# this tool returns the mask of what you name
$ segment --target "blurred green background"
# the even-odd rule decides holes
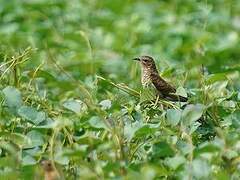
[[[33,178],[39,160],[43,157],[53,157],[53,148],[56,153],[55,161],[64,167],[67,179],[74,179],[80,177],[87,179],[119,178],[125,175],[128,179],[137,178],[153,179],[161,177],[180,178],[192,177],[198,179],[210,177],[226,179],[235,173],[234,177],[238,178],[239,160],[231,161],[239,155],[239,136],[237,132],[240,127],[236,120],[240,117],[239,108],[239,101],[236,97],[240,86],[239,78],[240,62],[240,0],[234,0],[73,0],[0,0],[0,45],[1,105],[0,128],[1,132],[0,171],[4,178],[9,179],[18,177],[22,179]],[[159,136],[155,127],[149,129],[148,124],[144,124],[147,111],[139,111],[138,101],[133,97],[112,86],[111,83],[124,83],[136,90],[140,90],[140,67],[130,59],[145,54],[153,56],[163,76],[171,80],[176,87],[183,86],[190,92],[198,93],[192,100],[196,103],[201,103],[209,107],[214,106],[215,117],[226,117],[222,127],[224,132],[218,132],[218,137],[216,141],[210,143],[197,139],[208,133],[209,129],[200,131],[193,136],[194,145],[205,144],[206,149],[199,149],[194,156],[193,172],[188,172],[189,165],[185,158],[188,154],[183,148],[189,149],[188,141],[181,141],[178,145],[181,150],[172,159],[165,159],[153,153],[149,158],[147,151],[155,147],[163,148],[166,157],[171,156],[173,152],[166,142],[175,147],[174,138],[181,139],[179,130],[175,127],[166,132],[161,128],[161,137],[164,142],[152,145],[147,136],[153,138]],[[121,128],[110,133],[98,118],[118,119],[120,113],[124,114],[124,122],[132,118],[141,119],[144,123],[140,125],[146,129],[134,135],[130,133],[132,139],[127,142],[126,148],[110,143],[115,132],[116,137],[121,137]],[[145,150],[141,149],[139,157],[134,161],[134,156],[123,162],[118,159],[119,149],[123,148],[122,152],[134,152],[142,142],[146,143]],[[225,100],[210,99],[205,101],[201,92],[208,93],[200,73],[203,66],[208,84],[213,86],[208,95],[213,97],[224,94]],[[199,154],[206,152],[212,153],[212,159],[208,161],[202,161]],[[23,60],[19,65],[7,68],[12,57]],[[45,125],[53,119],[60,122],[57,128]],[[117,126],[134,132],[138,127],[131,128],[118,122]],[[89,99],[88,108],[75,99]],[[34,141],[32,145],[25,145],[26,137]],[[93,157],[95,162],[87,164],[86,158]],[[44,120],[37,116],[43,111],[46,116]],[[222,155],[230,150],[229,156],[222,160]],[[97,75],[109,79],[105,81],[98,80]],[[122,170],[122,164],[128,166],[127,173]],[[103,113],[96,108],[96,104],[102,107]],[[222,149],[222,141],[229,145]],[[125,155],[120,154],[120,159],[124,161]],[[164,118],[160,115],[151,119]],[[12,102],[10,97],[15,97],[16,101]],[[45,122],[40,126],[36,121]],[[221,81],[217,86],[213,83]],[[15,109],[21,106],[21,111]],[[13,162],[17,163],[15,170]],[[229,124],[230,120],[236,124]],[[29,126],[29,121],[34,124]],[[57,138],[55,145],[52,143]],[[8,88],[13,86],[17,89]],[[11,103],[15,106],[10,107]]]
[[[240,19],[240,2],[235,0],[201,1],[188,0],[184,1],[179,0],[171,1],[152,0],[144,1],[134,1],[128,0],[124,1],[116,0],[115,1],[107,0],[100,1],[94,0],[70,0],[72,1],[60,0],[53,1],[46,0],[6,1],[2,0],[0,9],[1,21],[0,27],[1,50],[10,53],[30,46],[38,49],[33,62],[45,61],[48,57],[46,51],[50,51],[60,63],[71,68],[71,64],[89,64],[93,63],[93,69],[89,68],[84,69],[85,73],[99,72],[101,70],[107,74],[112,73],[122,75],[130,70],[132,63],[130,59],[136,55],[145,54],[153,55],[159,61],[169,64],[183,63],[188,69],[203,64],[209,68],[211,72],[218,72],[226,66],[238,65],[239,61],[240,44],[239,41]]]

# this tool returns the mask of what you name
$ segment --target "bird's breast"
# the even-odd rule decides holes
[[[147,69],[143,69],[142,71],[142,75],[141,79],[142,85],[143,87],[147,87],[152,84],[151,77],[151,75]]]

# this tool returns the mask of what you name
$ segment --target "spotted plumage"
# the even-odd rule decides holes
[[[171,101],[179,101],[186,102],[188,99],[185,97],[180,96],[175,94],[176,93],[176,89],[162,78],[163,77],[160,77],[153,58],[149,56],[142,56],[133,59],[140,62],[142,71],[142,76],[141,80],[143,87],[147,87],[154,86],[157,92],[157,95],[162,98],[167,99]]]

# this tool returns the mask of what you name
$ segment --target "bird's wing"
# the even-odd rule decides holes
[[[158,91],[167,99],[168,99],[172,101],[178,101],[185,102],[189,99],[185,97],[184,97],[174,94],[175,92],[176,94],[176,89],[168,83],[162,78],[160,77],[158,73],[157,73],[150,75],[152,76],[151,79],[152,77],[152,82]]]
[[[164,95],[166,95],[170,93],[175,93],[176,91],[176,89],[168,83],[162,78],[160,77],[158,73],[152,73],[151,76],[152,82],[158,91],[159,91]]]

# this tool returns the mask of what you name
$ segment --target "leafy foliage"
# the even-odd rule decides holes
[[[173,0],[169,1],[147,0],[140,1],[80,0],[44,0],[10,1],[0,0],[0,152],[0,179],[34,179],[37,174],[44,174],[39,169],[39,163],[43,158],[53,160],[66,179],[215,179],[240,179],[240,110],[239,106],[240,96],[239,87],[240,53],[240,1],[219,1]],[[189,104],[174,103],[159,99],[150,100],[148,94],[141,89],[139,66],[130,59],[141,54],[148,54],[154,56],[163,77],[177,87],[177,94],[184,96],[190,95]]]

